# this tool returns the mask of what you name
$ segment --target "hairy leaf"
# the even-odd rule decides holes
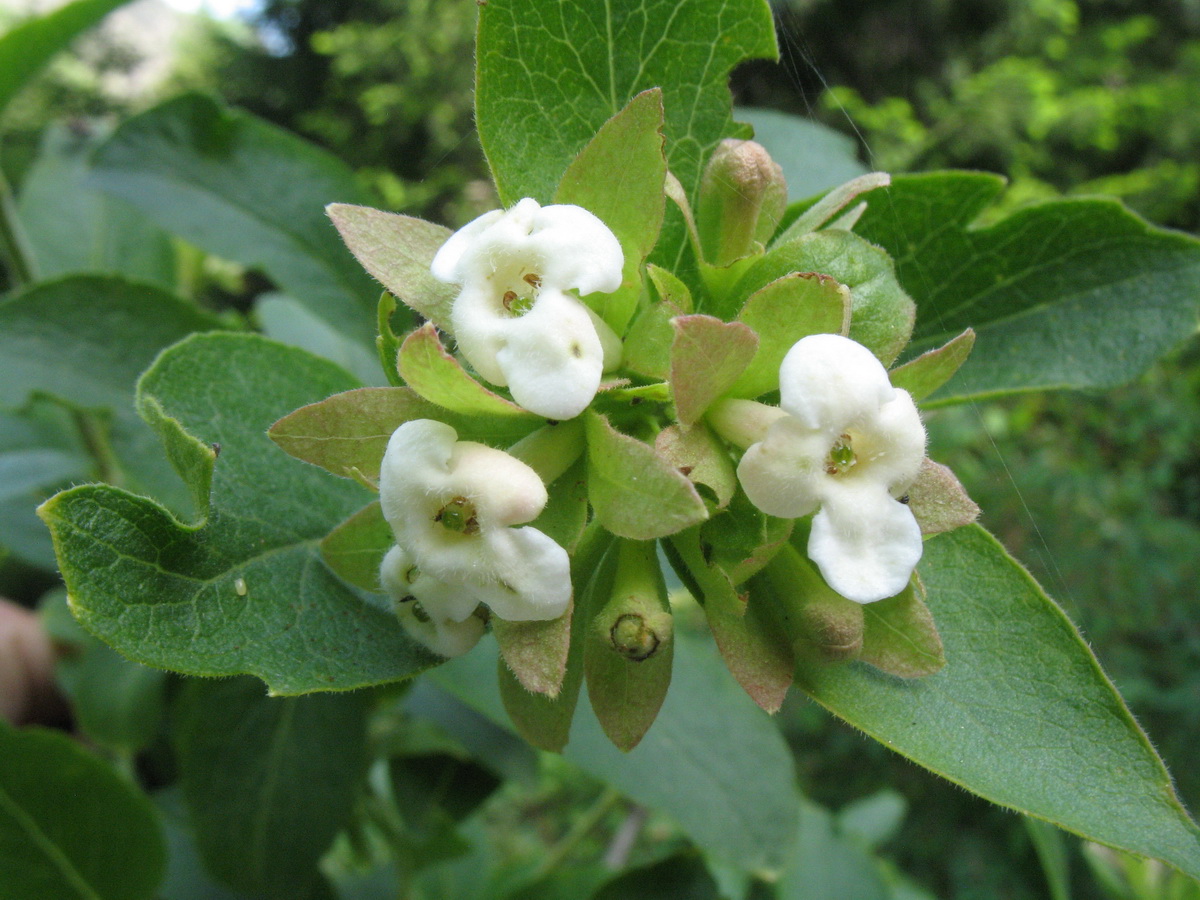
[[[353,385],[348,375],[321,359],[249,334],[192,336],[163,354],[141,380],[138,400],[161,434],[176,465],[199,496],[212,495],[207,516],[195,525],[183,525],[154,502],[105,485],[77,487],[50,499],[39,511],[51,529],[76,616],[89,629],[135,661],[198,675],[256,674],[279,695],[359,687],[408,677],[434,664],[434,657],[410,639],[390,611],[336,579],[320,559],[318,541],[371,497],[364,489],[288,458],[267,439],[265,428],[283,412]]]

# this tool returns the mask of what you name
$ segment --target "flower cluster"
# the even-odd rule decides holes
[[[484,630],[476,609],[483,603],[493,614],[510,621],[557,619],[566,609],[571,597],[568,556],[563,548],[535,527],[513,528],[535,519],[547,502],[546,488],[532,468],[505,452],[473,442],[459,440],[452,426],[421,418],[401,425],[391,436],[382,463],[379,485],[383,514],[393,530],[398,544],[384,558],[380,578],[409,631],[441,655],[455,656],[472,647]]]
[[[430,268],[435,278],[462,287],[451,309],[451,326],[462,353],[480,375],[492,384],[508,387],[517,403],[536,414],[559,420],[574,418],[586,408],[598,390],[603,371],[614,369],[620,362],[620,339],[579,297],[595,292],[614,292],[621,284],[624,259],[620,244],[610,230],[593,214],[575,205],[542,206],[528,197],[506,211],[496,210],[482,215],[455,233],[439,250]]]

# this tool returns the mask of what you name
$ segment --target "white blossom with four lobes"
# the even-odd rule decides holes
[[[482,377],[493,384],[509,387],[516,403],[536,414],[559,420],[571,419],[586,408],[596,393],[603,372],[620,364],[620,339],[579,297],[595,292],[613,293],[621,284],[624,257],[618,240],[599,218],[581,207],[570,205],[542,206],[528,197],[507,211],[495,210],[482,215],[452,235],[435,255],[430,271],[438,280],[462,286],[451,310],[450,323],[462,354]]]
[[[807,552],[833,590],[858,603],[870,603],[899,593],[907,584],[923,550],[920,529],[909,507],[898,500],[917,477],[925,454],[925,431],[910,394],[892,387],[883,365],[861,344],[838,335],[824,334],[801,339],[787,354],[780,368],[781,416],[772,423],[763,439],[749,447],[738,467],[738,478],[751,501],[769,515],[795,519],[815,512]]]
[[[410,631],[438,652],[465,641],[466,631],[449,627],[469,622],[479,602],[487,605],[496,616],[511,621],[548,620],[562,616],[571,598],[569,559],[565,550],[548,536],[533,527],[513,527],[536,519],[548,500],[545,486],[534,470],[508,453],[473,442],[458,441],[455,429],[443,423],[421,418],[401,425],[391,436],[381,466],[379,486],[383,514],[396,536],[398,548],[385,557],[380,579],[398,604],[401,616]],[[408,597],[420,604],[418,614],[404,608]]]

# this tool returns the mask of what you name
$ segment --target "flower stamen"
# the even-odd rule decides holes
[[[475,505],[465,497],[459,496],[452,499],[441,508],[434,517],[434,521],[449,531],[466,535],[474,535],[480,531]]]
[[[835,476],[843,475],[855,466],[858,461],[848,434],[842,434],[832,447],[827,458],[825,471],[828,475]]]

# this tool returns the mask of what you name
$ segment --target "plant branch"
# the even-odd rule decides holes
[[[0,257],[4,261],[10,287],[22,287],[35,280],[35,276],[32,253],[18,219],[13,196],[8,183],[2,172],[0,172]]]

